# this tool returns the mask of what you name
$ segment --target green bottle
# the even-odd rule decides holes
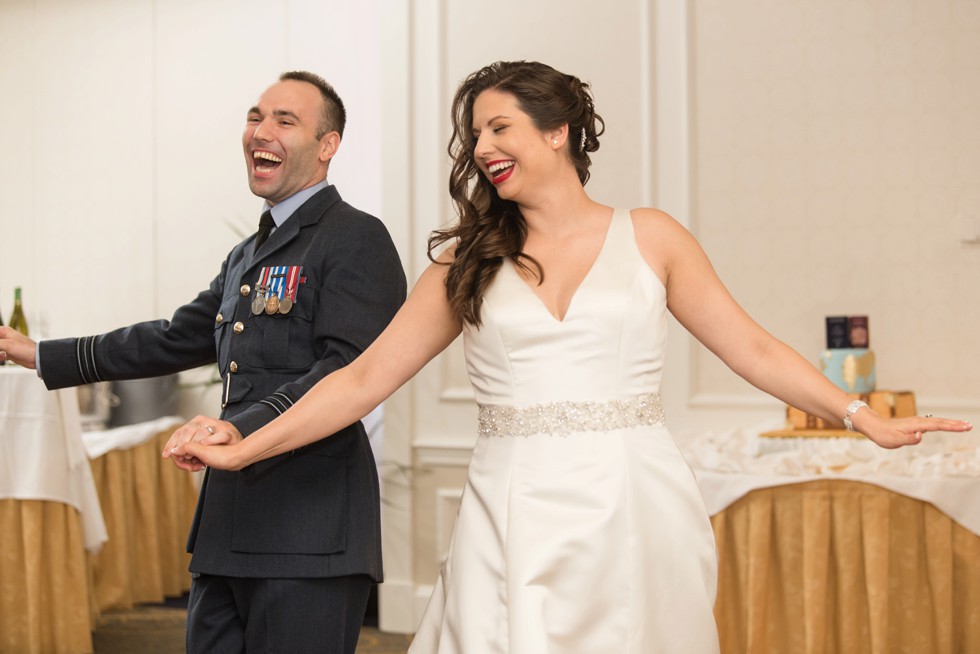
[[[14,306],[13,311],[10,317],[9,327],[29,337],[29,327],[22,306],[21,291],[21,287],[15,287],[14,296]]]

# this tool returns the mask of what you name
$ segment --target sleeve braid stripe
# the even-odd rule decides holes
[[[272,398],[266,398],[259,401],[259,403],[267,406],[274,410],[278,414],[276,415],[281,415],[286,409],[277,403],[272,401]]]
[[[284,410],[286,410],[294,404],[293,400],[288,396],[281,392],[276,392],[270,396],[278,399],[284,407]]]
[[[95,359],[95,337],[90,336],[79,338],[76,343],[76,356],[78,367],[80,377],[84,383],[89,384],[103,381],[99,374]]]
[[[280,392],[276,392],[260,401],[260,403],[274,409],[280,415],[287,410],[288,410],[293,403],[289,397]]]
[[[271,402],[267,399],[259,400],[259,403],[267,406],[274,410],[278,414],[276,415],[281,415],[283,411],[277,406]]]

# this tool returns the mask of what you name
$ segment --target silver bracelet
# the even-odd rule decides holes
[[[851,420],[851,418],[857,411],[863,407],[869,407],[866,402],[859,400],[854,400],[847,406],[845,415],[843,418],[843,422],[847,431],[856,431]]]

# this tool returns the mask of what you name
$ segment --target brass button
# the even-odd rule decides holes
[[[216,316],[215,320],[216,324],[219,324],[223,322],[224,318],[222,314],[218,313]]]
[[[247,284],[245,284],[241,286],[240,291],[241,295],[246,297],[250,294],[251,290],[250,286]]]
[[[233,373],[237,373],[238,371],[238,366],[237,362],[233,361],[232,361],[229,366],[229,370]]]
[[[239,321],[234,324],[233,329],[236,334],[241,334],[244,330],[244,325],[243,323]]]

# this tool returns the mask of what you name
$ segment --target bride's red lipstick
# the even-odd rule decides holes
[[[512,174],[514,169],[515,163],[513,160],[496,160],[487,163],[487,168],[493,182],[496,186],[507,180]],[[493,170],[494,166],[497,166],[504,163],[507,166]]]

